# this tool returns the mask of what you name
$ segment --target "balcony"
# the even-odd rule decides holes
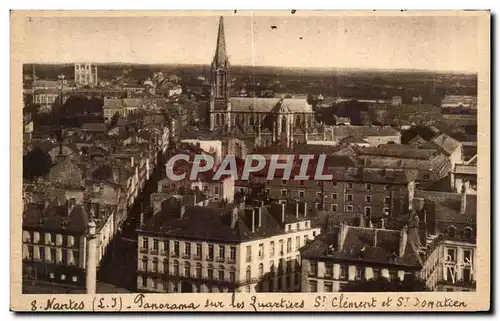
[[[148,253],[148,250],[150,249],[146,248],[140,248],[139,252],[142,253]]]
[[[225,262],[225,258],[223,257],[217,257],[216,260],[216,262],[223,263]]]
[[[171,256],[173,258],[179,258],[179,253],[172,253]]]
[[[199,255],[194,255],[193,259],[196,260],[201,260],[202,258],[201,254],[197,254]]]
[[[181,257],[184,259],[190,259],[191,257],[191,255],[189,254],[185,254]]]
[[[159,251],[156,249],[155,251],[154,249],[150,251],[150,254],[157,255],[158,255]]]
[[[227,263],[234,264],[236,263],[236,258],[229,258],[227,261]]]
[[[205,260],[206,259],[208,261],[214,261],[214,257],[212,256],[206,256]]]

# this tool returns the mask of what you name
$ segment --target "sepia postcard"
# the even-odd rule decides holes
[[[127,312],[224,311],[238,312],[483,311],[491,310],[490,205],[490,11],[222,11],[11,11],[11,253],[10,264],[11,310],[36,312],[101,311]]]

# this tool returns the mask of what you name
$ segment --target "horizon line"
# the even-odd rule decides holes
[[[443,73],[463,74],[472,75],[477,75],[478,71],[456,70],[447,70],[425,69],[397,68],[381,68],[373,67],[369,68],[353,67],[339,67],[333,66],[329,67],[307,66],[281,66],[259,65],[244,65],[237,64],[229,66],[231,67],[267,68],[284,69],[297,69],[331,71],[335,70],[340,71],[346,70],[355,71],[369,71],[408,72],[420,72]],[[167,63],[155,62],[151,63],[143,62],[96,62],[84,61],[87,63],[98,65],[148,65],[179,66],[205,66],[210,67],[210,63]],[[22,64],[24,65],[73,65],[77,63],[85,63],[82,61],[77,61],[73,62],[28,62]]]

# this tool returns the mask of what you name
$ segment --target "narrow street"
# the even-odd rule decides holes
[[[136,229],[138,226],[141,212],[150,206],[150,195],[157,190],[157,183],[162,177],[162,172],[163,160],[160,155],[159,164],[152,173],[151,177],[146,183],[137,200],[133,206],[129,211],[128,216],[123,225],[121,233],[118,233],[110,245],[106,255],[103,259],[99,272],[98,279],[98,291],[101,293],[112,293],[119,289],[125,289],[132,292],[136,290],[137,238]]]

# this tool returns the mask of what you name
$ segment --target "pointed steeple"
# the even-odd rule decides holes
[[[224,21],[222,16],[221,15],[219,22],[218,34],[217,39],[217,45],[213,63],[217,66],[225,66],[227,59],[226,46],[224,30]]]

